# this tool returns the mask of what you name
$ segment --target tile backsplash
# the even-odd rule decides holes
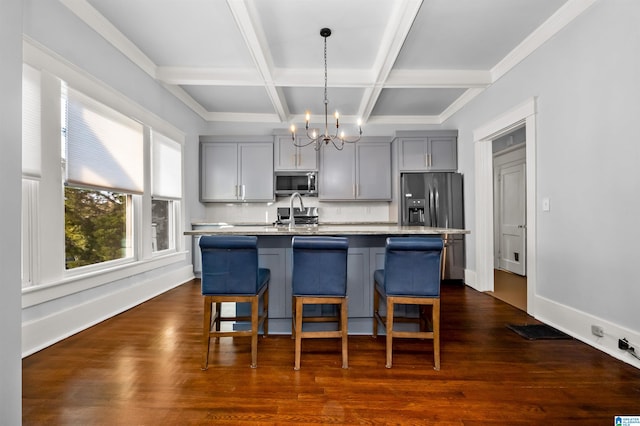
[[[394,205],[387,202],[320,202],[316,197],[303,197],[304,207],[318,207],[319,213],[319,219],[321,223],[334,222],[397,222],[397,214]],[[278,198],[276,202],[270,203],[235,203],[231,204],[219,203],[210,203],[205,205],[205,217],[192,221],[215,223],[221,222],[232,223],[273,223],[276,219],[276,211],[278,207],[289,207],[289,198]],[[299,207],[297,200],[294,205]]]

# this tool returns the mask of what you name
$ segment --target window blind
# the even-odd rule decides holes
[[[151,184],[152,186],[151,195],[155,197],[178,199],[182,197],[182,162],[181,147],[180,143],[169,138],[160,133],[152,132],[152,177]]]
[[[40,71],[28,65],[23,64],[22,87],[22,171],[23,175],[37,177],[41,177],[41,75]]]
[[[66,183],[74,185],[139,194],[143,192],[143,125],[69,87],[67,97],[66,152]]]

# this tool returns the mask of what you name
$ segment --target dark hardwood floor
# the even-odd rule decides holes
[[[24,359],[23,364],[23,424],[28,425],[91,425],[272,424],[467,424],[574,424],[613,425],[614,415],[640,415],[640,371],[576,340],[546,340],[528,341],[505,327],[509,323],[536,323],[524,312],[486,294],[482,294],[460,284],[444,284],[442,291],[442,370],[432,370],[432,341],[399,340],[394,345],[393,369],[385,369],[384,337],[349,336],[349,368],[342,370],[338,339],[304,340],[300,372],[293,370],[294,344],[289,336],[270,336],[259,341],[258,368],[251,370],[249,338],[224,338],[218,343],[213,342],[208,371],[200,371],[202,304],[199,281],[193,281]]]

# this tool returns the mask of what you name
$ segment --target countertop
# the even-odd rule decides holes
[[[313,226],[307,226],[299,225],[290,230],[287,225],[282,226],[249,224],[215,224],[196,223],[192,225],[198,228],[190,231],[185,231],[184,235],[281,235],[406,235],[422,235],[467,234],[471,232],[464,229],[438,228],[419,226],[403,226],[389,223],[377,224],[370,223],[324,224]]]

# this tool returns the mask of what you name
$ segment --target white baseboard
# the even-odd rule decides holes
[[[553,301],[543,297],[537,296],[535,302],[536,318],[591,346],[608,354],[613,357],[640,369],[640,361],[625,351],[618,349],[618,339],[626,338],[635,349],[636,353],[640,354],[640,333],[570,307]],[[591,333],[591,325],[601,326],[604,331],[604,337],[597,337]]]
[[[22,324],[22,356],[26,357],[53,344],[103,321],[125,311],[175,287],[193,279],[193,266],[189,264],[160,276],[154,277],[140,283],[86,302],[38,319]]]

